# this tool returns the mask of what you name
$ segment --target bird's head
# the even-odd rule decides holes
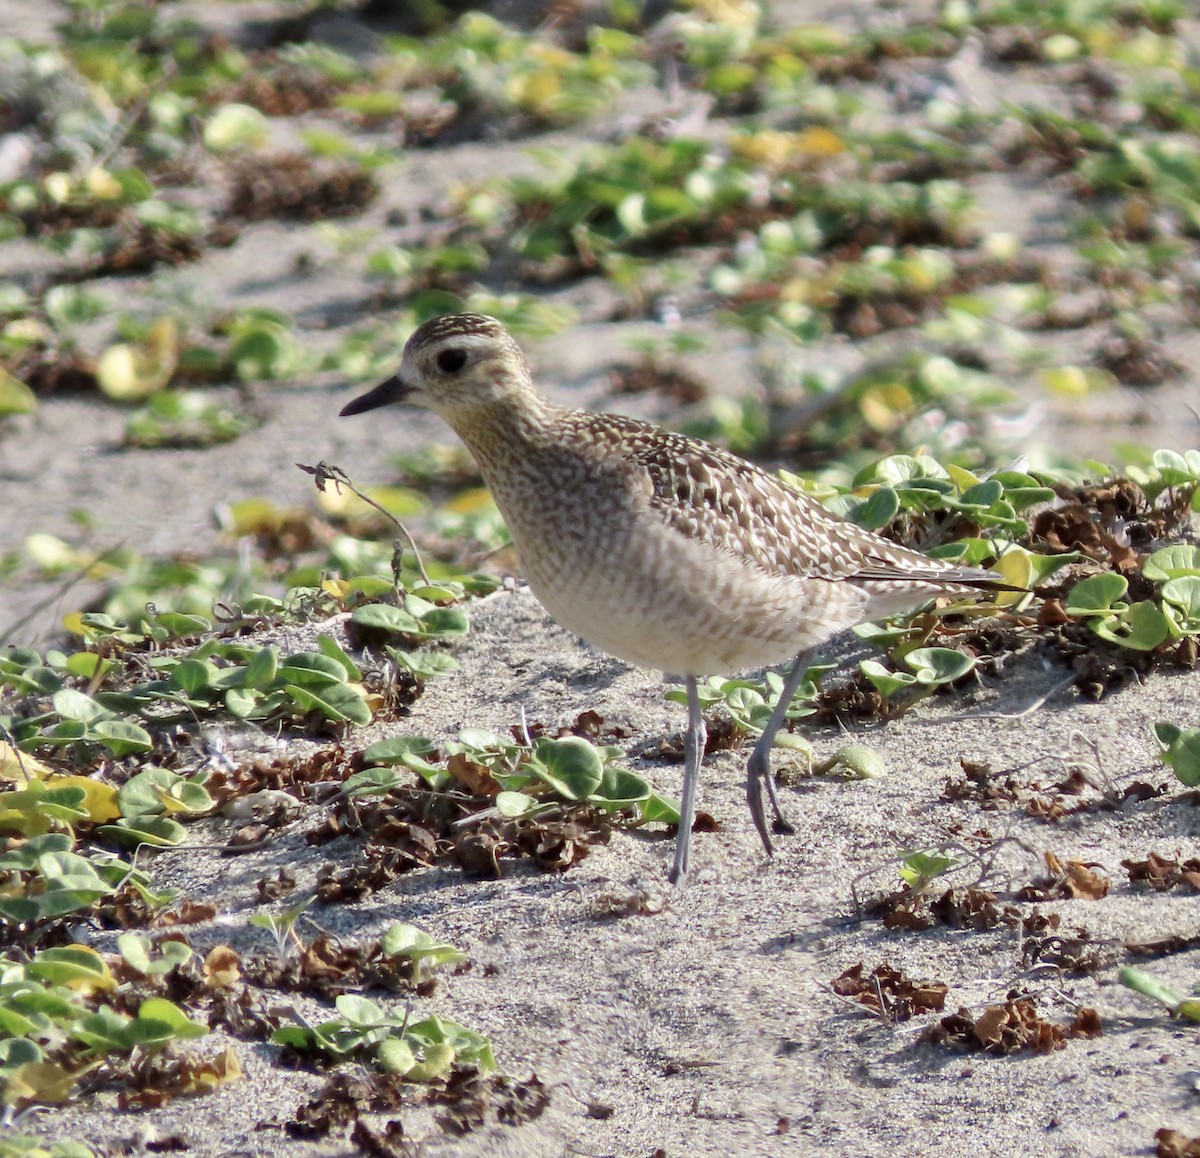
[[[500,405],[517,404],[530,395],[537,397],[520,349],[501,323],[487,315],[459,314],[429,320],[415,331],[404,348],[401,365],[394,376],[344,406],[340,416],[354,415],[394,403],[406,403],[431,409],[456,429],[471,423],[472,416]]]

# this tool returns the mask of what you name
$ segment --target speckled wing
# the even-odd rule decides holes
[[[598,443],[619,442],[622,456],[646,474],[652,508],[679,533],[729,553],[772,574],[847,582],[873,587],[878,585],[995,587],[1004,585],[996,574],[976,568],[955,568],[885,539],[837,517],[817,502],[752,464],[707,443],[616,415],[587,415],[590,436]]]

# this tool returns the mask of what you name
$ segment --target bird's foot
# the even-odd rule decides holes
[[[754,824],[767,855],[773,855],[774,847],[770,833],[789,834],[795,831],[794,826],[785,817],[778,800],[769,763],[769,755],[756,747],[747,764],[747,801]],[[772,819],[771,830],[768,831],[764,795],[771,806]]]

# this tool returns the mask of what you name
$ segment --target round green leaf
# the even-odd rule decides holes
[[[975,658],[952,648],[930,647],[913,650],[904,657],[904,661],[916,674],[917,681],[922,684],[931,685],[953,682],[969,673],[975,667]]]
[[[1125,594],[1128,589],[1128,582],[1124,577],[1111,572],[1088,577],[1075,585],[1068,594],[1064,608],[1070,616],[1085,616],[1109,614],[1114,610],[1114,606]]]
[[[1159,549],[1151,554],[1142,566],[1143,574],[1148,578],[1157,582],[1162,582],[1182,576],[1200,575],[1200,547],[1180,544]]]
[[[139,726],[122,720],[100,720],[90,728],[90,737],[109,749],[118,760],[129,755],[150,752],[153,747],[153,742],[148,732]]]
[[[1166,640],[1171,633],[1171,623],[1161,610],[1150,601],[1140,601],[1125,610],[1121,616],[1112,616],[1092,621],[1092,629],[1102,638],[1129,649],[1145,651],[1153,650]]]
[[[421,630],[421,623],[415,616],[400,608],[387,604],[369,604],[358,608],[351,614],[351,621],[360,627],[399,634],[418,634]]]
[[[594,746],[583,738],[571,736],[562,739],[545,741],[538,744],[536,754],[541,765],[535,769],[542,779],[568,800],[581,801],[593,793],[602,781],[603,767],[601,756]]]
[[[347,721],[360,725],[368,724],[371,719],[371,710],[363,697],[355,688],[343,683],[322,688],[317,691],[290,684],[283,690],[303,712],[317,711],[331,721]]]
[[[877,530],[887,524],[900,512],[900,499],[895,489],[889,486],[881,486],[872,495],[859,506],[851,512],[851,517],[861,526],[869,530]]]
[[[495,798],[495,806],[502,816],[509,818],[514,818],[524,815],[537,805],[535,799],[524,793],[513,791],[501,791]]]
[[[192,697],[210,686],[216,670],[213,665],[204,660],[190,658],[184,660],[175,667],[169,676],[169,683]]]
[[[99,831],[113,838],[123,845],[129,847],[145,844],[158,847],[171,847],[182,843],[187,832],[179,822],[164,816],[138,815],[119,819],[115,824],[101,826]]]
[[[604,769],[601,781],[594,793],[590,796],[590,800],[605,809],[620,809],[648,799],[651,794],[651,788],[646,780],[627,769],[610,765]]]
[[[318,652],[303,652],[286,657],[279,666],[277,678],[287,683],[309,688],[318,688],[346,682],[346,671],[342,664],[336,659]]]

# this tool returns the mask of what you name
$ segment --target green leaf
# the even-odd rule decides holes
[[[354,682],[362,681],[362,672],[346,653],[331,636],[324,634],[319,634],[316,641],[319,651],[324,655],[340,664],[344,672],[344,678]]]
[[[111,717],[112,713],[97,703],[90,697],[83,693],[71,688],[63,688],[52,697],[53,708],[65,720],[81,721],[88,725]]]
[[[435,746],[429,738],[418,736],[393,736],[372,744],[362,751],[362,759],[365,764],[386,765],[403,763],[412,755],[425,756],[435,750]]]
[[[194,697],[209,687],[216,674],[216,668],[206,660],[188,658],[179,663],[170,673],[169,684],[183,691],[190,697]]]
[[[127,963],[144,976],[162,976],[187,963],[193,954],[190,947],[178,941],[163,941],[159,947],[157,956],[151,956],[151,944],[148,939],[133,933],[124,933],[117,938],[117,948]]]
[[[393,768],[384,766],[368,768],[352,774],[344,781],[341,792],[348,798],[354,798],[370,795],[384,795],[404,783],[404,777]]]
[[[494,802],[496,808],[502,816],[509,818],[516,818],[526,814],[537,807],[537,801],[532,797],[522,792],[510,791],[501,791],[496,796]]]
[[[1184,730],[1171,723],[1161,722],[1154,729],[1158,742],[1163,749],[1162,759],[1174,772],[1177,779],[1187,787],[1200,787],[1200,728]]]
[[[539,777],[568,800],[582,801],[592,794],[601,783],[603,774],[603,764],[600,754],[591,743],[580,737],[571,736],[555,740],[539,740],[535,748],[538,763],[534,769]]]
[[[171,847],[182,843],[186,836],[186,830],[180,823],[166,816],[154,815],[136,815],[122,818],[114,824],[101,826],[97,831],[110,837],[127,848],[145,844],[157,847]]]
[[[282,682],[308,688],[325,688],[335,684],[344,684],[346,679],[346,670],[339,660],[318,652],[302,652],[286,657],[278,667],[277,679]]]
[[[139,1008],[136,1020],[129,1029],[136,1043],[145,1047],[154,1047],[166,1044],[173,1040],[190,1040],[205,1036],[208,1032],[207,1025],[189,1018],[178,1006],[163,998],[153,997],[143,1002]]]
[[[856,523],[868,530],[877,530],[887,525],[900,511],[900,498],[895,489],[889,486],[880,486],[870,497],[851,512],[851,516]]]
[[[1121,984],[1165,1006],[1174,1011],[1183,999],[1181,994],[1168,985],[1139,969],[1129,966],[1121,968],[1118,976]]]
[[[1152,457],[1152,463],[1158,470],[1164,482],[1171,486],[1200,483],[1200,452],[1191,449],[1184,454],[1169,450],[1157,450]]]
[[[458,661],[446,652],[433,650],[407,651],[385,645],[385,651],[389,658],[400,667],[406,669],[418,680],[424,680],[456,671],[459,666]]]
[[[937,877],[955,867],[958,863],[954,858],[938,852],[916,851],[905,855],[899,870],[899,875],[912,889],[920,889]]]
[[[460,638],[469,632],[469,619],[466,612],[456,607],[435,607],[421,616],[422,633],[429,637],[444,639]]]
[[[154,743],[148,732],[139,726],[123,720],[112,720],[104,719],[95,723],[89,731],[89,737],[110,750],[116,758],[121,759],[130,755],[151,752]]]
[[[249,660],[242,672],[241,685],[249,688],[264,689],[270,686],[275,681],[279,665],[279,656],[277,648],[269,646],[261,649]]]
[[[363,628],[395,634],[412,635],[419,634],[421,629],[420,621],[408,612],[392,605],[379,603],[365,605],[356,609],[351,616],[351,622]]]
[[[228,103],[217,109],[205,125],[203,136],[205,146],[214,151],[224,151],[239,148],[261,147],[267,139],[267,118],[255,108],[241,103]]]
[[[878,661],[874,660],[863,660],[859,665],[862,672],[882,696],[889,698],[899,690],[916,684],[916,676],[901,672],[894,672]]]
[[[94,950],[83,946],[64,946],[41,951],[26,967],[26,973],[55,986],[64,986],[85,990],[110,990],[117,986],[102,956]]]
[[[166,629],[173,638],[186,638],[206,634],[212,630],[212,622],[206,617],[199,615],[168,611],[158,613],[155,622]]]
[[[1118,602],[1128,590],[1128,582],[1124,577],[1111,572],[1089,576],[1074,586],[1068,594],[1064,608],[1069,615],[1080,617],[1111,614]]]
[[[412,924],[398,923],[391,926],[380,941],[381,950],[388,956],[399,956],[416,961],[424,961],[431,965],[441,965],[456,964],[466,960],[466,953],[452,945],[439,942]]]
[[[670,825],[679,825],[681,804],[679,799],[664,797],[652,792],[646,800],[639,802],[638,807],[642,823],[653,823],[658,822]]]
[[[1163,604],[1162,610],[1178,633],[1185,634],[1200,634],[1200,574],[1183,574],[1166,580],[1163,584],[1161,593]]]
[[[348,721],[362,726],[371,721],[371,709],[361,694],[354,688],[343,683],[322,688],[318,691],[290,684],[285,687],[284,691],[302,712],[318,712],[327,719],[335,722]]]
[[[1146,577],[1159,583],[1184,576],[1200,576],[1200,547],[1188,545],[1175,545],[1157,550],[1148,557],[1143,565],[1142,571]]]
[[[417,1058],[412,1048],[404,1038],[390,1035],[380,1043],[376,1052],[376,1059],[379,1066],[384,1072],[406,1076],[417,1064]]]
[[[364,1027],[370,1027],[388,1023],[390,1019],[386,1015],[381,1006],[367,998],[354,994],[343,994],[336,999],[335,1006],[339,1015],[352,1025]]]
[[[874,749],[862,744],[850,744],[844,746],[836,752],[834,757],[835,767],[845,770],[849,777],[857,779],[881,779],[886,773],[886,765],[882,756]]]
[[[249,718],[256,713],[265,698],[260,690],[231,687],[225,694],[224,700],[226,708],[235,717],[241,719]]]
[[[627,769],[610,765],[604,768],[602,779],[596,790],[588,799],[606,809],[622,809],[648,799],[651,794],[651,788],[646,780]]]
[[[13,414],[27,414],[36,410],[38,403],[33,391],[22,381],[0,367],[0,418]]]
[[[973,670],[975,663],[975,658],[955,649],[936,647],[928,647],[914,650],[904,656],[904,662],[915,672],[918,683],[932,686],[953,682],[963,677]]]
[[[1165,641],[1171,635],[1171,621],[1152,601],[1140,601],[1127,609],[1118,617],[1109,617],[1092,621],[1091,625],[1096,634],[1110,642],[1135,650],[1151,651]]]

